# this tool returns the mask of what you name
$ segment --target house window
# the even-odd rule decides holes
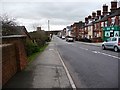
[[[97,26],[95,23],[95,28],[94,28],[96,31],[96,26]]]
[[[115,17],[111,18],[111,25],[114,25],[115,23]]]
[[[104,22],[101,22],[101,27],[104,27]]]
[[[112,38],[112,41],[117,41],[117,38]]]
[[[97,34],[97,37],[99,37],[99,34]]]
[[[95,31],[94,33],[94,37],[97,37],[97,33]]]
[[[107,21],[105,21],[105,27],[109,26],[107,25]]]

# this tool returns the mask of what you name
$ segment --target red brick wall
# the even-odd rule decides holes
[[[19,61],[17,61],[19,64],[18,68],[20,71],[24,69],[27,63],[27,57],[24,45],[25,44],[21,41],[23,40],[18,40],[15,42],[17,54],[17,60]]]
[[[15,46],[12,44],[3,44],[2,47],[2,83],[3,85],[17,72],[17,68],[16,57]]]
[[[18,71],[20,71],[24,69],[27,64],[27,57],[25,49],[25,44],[24,46],[26,39],[25,37],[20,37],[22,38],[4,38],[2,43],[6,43],[4,44],[9,43],[11,43],[15,45],[15,48],[17,60],[17,67]]]
[[[115,21],[115,25],[119,25],[119,16],[116,16]]]
[[[25,44],[24,46],[26,39],[25,37],[8,37],[6,38],[2,38],[2,48],[1,46],[2,50],[2,85],[4,85],[17,71],[21,71],[22,70],[26,67],[27,63],[27,57],[25,49]]]

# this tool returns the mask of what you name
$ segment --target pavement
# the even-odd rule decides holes
[[[18,72],[13,78],[9,80],[7,84],[4,86],[2,87],[5,88],[72,88],[69,77],[68,78],[68,73],[66,73],[66,70],[63,64],[63,62],[61,62],[61,59],[58,52],[57,51],[56,47],[55,49],[55,44],[52,40],[52,42],[50,42],[48,46],[43,53],[39,54],[36,59],[27,66],[26,69],[21,72]]]

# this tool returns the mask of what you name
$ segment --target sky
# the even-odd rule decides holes
[[[2,15],[6,14],[11,18],[15,18],[18,25],[25,26],[30,33],[30,31],[34,31],[37,29],[33,28],[38,26],[42,28],[42,29],[47,31],[48,29],[48,21],[49,19],[50,30],[61,30],[66,27],[66,26],[71,25],[75,22],[84,21],[84,18],[93,13],[91,12],[95,12],[98,10],[102,10],[102,8],[103,4],[107,4],[109,7],[110,9],[110,4],[111,0],[0,0],[0,8],[1,6],[0,13],[1,11],[0,15]]]

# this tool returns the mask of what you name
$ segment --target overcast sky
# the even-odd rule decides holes
[[[110,8],[110,4],[111,0],[43,0],[45,1],[41,0],[1,0],[2,3],[0,3],[2,7],[0,10],[0,12],[8,14],[8,16],[15,18],[19,24],[20,25],[25,25],[28,31],[32,31],[34,30],[33,25],[36,26],[41,26],[43,30],[48,30],[47,26],[48,24],[48,20],[50,20],[50,29],[53,30],[60,30],[64,28],[68,25],[70,25],[74,23],[75,22],[82,21],[80,20],[84,21],[84,18],[89,15],[91,15],[93,11],[102,10],[102,8],[103,4],[107,4]]]

